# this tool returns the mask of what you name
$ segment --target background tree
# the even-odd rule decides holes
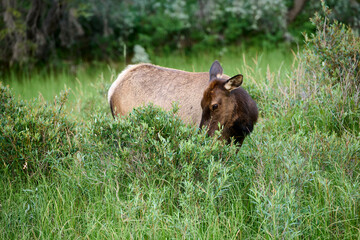
[[[294,0],[293,5],[293,7],[288,11],[287,16],[287,22],[290,23],[294,21],[296,17],[303,9],[304,8],[307,1],[308,0]]]
[[[69,60],[119,60],[124,54],[125,47],[131,51],[135,45],[140,45],[148,51],[155,51],[170,52],[174,50],[197,50],[244,42],[270,42],[274,44],[283,41],[286,33],[296,34],[305,31],[314,30],[309,24],[305,24],[315,11],[321,8],[317,1],[297,0],[154,0],[145,1],[139,0],[126,1],[106,0],[102,1],[90,0],[74,0],[70,1],[58,0],[2,0],[0,8],[2,18],[0,18],[0,62],[3,69],[13,65],[30,66],[35,64]],[[358,0],[346,0],[342,1],[328,0],[328,5],[334,9],[333,13],[336,18],[352,26],[356,32],[360,26],[360,5]]]

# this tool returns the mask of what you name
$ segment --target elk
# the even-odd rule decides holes
[[[126,115],[134,108],[150,103],[161,107],[166,110],[170,110],[173,102],[177,102],[179,106],[178,116],[186,123],[202,127],[208,127],[208,135],[212,136],[216,130],[219,130],[219,122],[222,128],[222,138],[229,141],[233,137],[241,145],[244,139],[252,130],[258,116],[258,110],[255,102],[244,89],[240,87],[242,82],[243,76],[239,74],[231,78],[223,73],[223,69],[218,61],[215,61],[210,68],[210,75],[206,72],[189,72],[142,63],[144,64],[131,65],[121,72],[117,79],[112,84],[108,92],[108,100],[113,117]]]

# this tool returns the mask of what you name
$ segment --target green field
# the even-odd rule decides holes
[[[113,121],[106,98],[107,90],[124,65],[82,65],[73,73],[69,71],[45,73],[14,73],[2,82],[0,113],[1,123],[0,228],[0,239],[302,239],[360,239],[360,148],[358,95],[339,84],[325,82],[336,73],[316,70],[324,67],[323,63],[313,64],[315,53],[311,50],[296,54],[286,46],[265,51],[240,47],[230,47],[223,56],[217,51],[189,55],[151,56],[152,63],[192,71],[208,71],[213,60],[219,59],[227,74],[243,73],[244,87],[256,101],[260,112],[260,118],[253,132],[240,149],[234,144],[226,144],[192,126],[185,126],[174,114],[176,110],[165,112],[153,106],[136,109],[126,118]],[[71,89],[60,94],[65,85]],[[5,88],[8,83],[13,90]]]
[[[70,101],[77,100],[79,94],[84,94],[83,98],[89,97],[89,95],[96,93],[96,83],[100,82],[110,84],[125,66],[124,62],[110,64],[99,63],[72,65],[65,65],[59,69],[53,70],[51,67],[46,70],[26,70],[19,72],[12,71],[2,78],[3,84],[8,85],[13,89],[15,95],[19,96],[23,99],[29,99],[39,97],[39,93],[45,100],[50,100],[61,91],[70,87],[71,91],[69,95]],[[151,60],[153,64],[179,69],[192,72],[208,72],[212,63],[216,59],[221,61],[225,72],[231,75],[241,72],[245,72],[251,69],[256,71],[260,74],[265,75],[268,67],[271,71],[277,73],[283,73],[289,70],[294,63],[294,59],[290,47],[281,47],[276,49],[260,50],[253,47],[249,48],[243,47],[229,47],[210,52],[203,52],[196,54],[185,54],[177,53],[173,55],[157,56],[152,56]]]

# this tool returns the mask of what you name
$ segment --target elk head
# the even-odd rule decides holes
[[[204,127],[208,127],[208,135],[212,136],[217,129],[218,131],[220,125],[222,129],[222,138],[229,141],[234,137],[235,141],[240,143],[241,145],[246,135],[250,134],[258,117],[258,110],[255,102],[244,89],[240,87],[243,81],[243,75],[239,74],[229,78],[223,78],[223,70],[219,62],[215,60],[210,69],[210,79],[209,84],[205,91],[201,102],[202,112],[202,116],[200,124],[200,128]]]

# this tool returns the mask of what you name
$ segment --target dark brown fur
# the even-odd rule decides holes
[[[202,112],[202,118],[200,123],[200,127],[208,126],[208,135],[213,135],[216,130],[219,130],[219,122],[222,128],[222,138],[229,141],[233,137],[235,141],[241,145],[247,135],[251,133],[258,118],[258,110],[255,102],[244,89],[240,87],[242,80],[242,75],[238,75],[228,79],[217,78],[216,76],[219,69],[222,71],[220,64],[215,71],[210,70],[210,81],[209,85],[205,91],[201,102]],[[217,61],[213,65],[218,63]]]

